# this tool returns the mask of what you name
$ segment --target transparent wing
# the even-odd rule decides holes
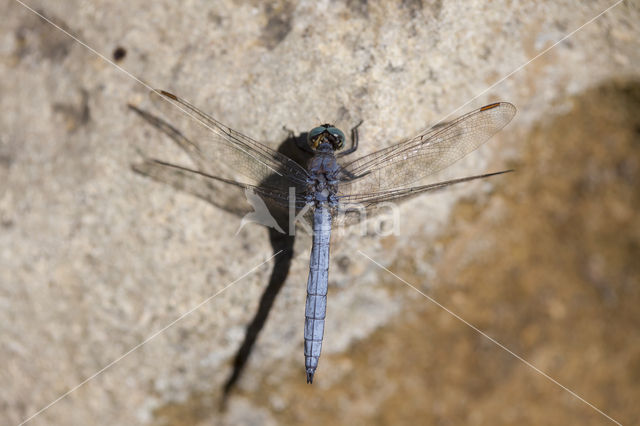
[[[253,211],[252,207],[247,196],[243,194],[247,190],[263,199],[269,208],[274,208],[286,213],[288,206],[289,195],[280,189],[246,184],[210,175],[200,171],[154,159],[145,159],[144,161],[133,165],[133,170],[160,182],[170,185],[179,190],[184,191],[203,199],[220,208],[241,217]]]
[[[151,94],[154,104],[174,123],[179,123],[178,128],[189,143],[182,146],[195,163],[198,170],[214,176],[228,175],[235,178],[238,173],[250,184],[259,186],[268,180],[273,187],[287,188],[291,186],[301,189],[306,185],[308,174],[305,169],[286,156],[224,125],[185,101],[166,91],[158,91]]]
[[[289,232],[290,220],[289,194],[279,189],[262,186],[255,186],[209,175],[201,171],[151,158],[132,166],[133,170],[141,174],[203,199],[213,205],[241,218],[252,216],[253,222],[272,227],[277,224],[283,232]],[[303,231],[309,230],[313,223],[313,208],[307,208],[305,214],[301,214],[293,225]],[[292,203],[297,216],[307,206],[304,197],[296,196],[296,201]]]
[[[378,193],[387,190],[406,187],[410,184],[424,177],[442,170],[480,146],[512,120],[516,112],[515,106],[505,101],[488,105],[462,116],[446,125],[434,128],[417,137],[362,157],[342,167],[339,187],[341,195],[350,195]]]
[[[146,157],[143,153],[139,153],[143,156],[144,161],[131,165],[134,171],[160,182],[170,185],[176,189],[190,193],[226,211],[241,217],[251,213],[255,213],[258,207],[254,195],[258,196],[264,203],[271,215],[284,228],[288,221],[287,216],[289,212],[289,188],[272,186],[279,182],[278,175],[272,174],[263,179],[259,185],[254,185],[243,183],[209,174],[204,170],[196,169]],[[156,116],[133,105],[128,106],[150,124],[171,138],[173,142],[191,156],[197,167],[207,168],[201,165],[201,157],[191,155],[198,146],[190,140],[179,130],[173,125]],[[296,188],[295,193],[295,207],[296,213],[305,206],[305,195]]]
[[[388,212],[391,206],[388,202],[396,204],[406,201],[424,193],[443,189],[452,185],[490,177],[514,171],[512,170],[505,170],[497,172],[460,178],[436,183],[400,189],[382,191],[377,193],[367,194],[359,194],[339,196],[339,206],[336,213],[336,218],[334,222],[339,226],[350,226],[376,216],[381,213]]]

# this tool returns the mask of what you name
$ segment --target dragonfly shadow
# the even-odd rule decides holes
[[[286,211],[275,209],[270,212],[284,233],[269,226],[269,240],[274,254],[279,253],[274,259],[274,264],[267,286],[261,296],[258,308],[246,329],[245,337],[233,360],[233,368],[222,389],[221,409],[225,408],[227,399],[235,387],[246,366],[259,334],[264,327],[274,303],[289,273],[293,256],[295,233],[289,232],[289,219]],[[158,173],[150,159],[142,163],[131,165],[135,172],[196,196],[221,209],[240,217],[246,213],[245,209],[238,207],[236,200],[228,195],[227,187],[205,186],[190,186],[180,179],[180,171],[172,173]],[[163,119],[129,104],[130,109],[151,125],[166,135],[181,148],[188,153],[187,148],[191,143],[181,131]],[[296,135],[292,131],[280,145],[278,151],[305,168],[312,154],[302,148],[307,141],[307,132]],[[260,184],[268,187],[276,176],[267,177]],[[245,197],[239,191],[234,197]]]
[[[268,284],[261,297],[258,308],[253,318],[247,327],[244,340],[234,358],[233,369],[223,388],[223,395],[221,403],[221,409],[225,408],[227,399],[238,381],[246,365],[258,336],[265,324],[274,302],[288,275],[294,253],[295,232],[289,232],[289,216],[278,209],[271,212],[275,220],[286,233],[282,233],[272,227],[268,228],[270,242],[274,253],[281,253],[274,258],[274,264]],[[277,151],[285,155],[304,167],[311,157],[310,153],[301,149],[302,144],[306,143],[307,132],[296,135],[292,133],[280,144]],[[269,185],[269,177],[263,182]]]

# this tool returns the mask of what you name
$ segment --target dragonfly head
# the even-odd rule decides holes
[[[325,124],[312,129],[308,134],[308,142],[310,149],[317,150],[321,145],[326,144],[334,151],[340,149],[344,146],[345,136],[343,132],[337,128],[329,124]]]

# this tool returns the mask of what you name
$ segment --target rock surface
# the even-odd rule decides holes
[[[26,4],[87,44],[82,46],[14,0],[3,0],[0,36],[0,312],[1,360],[0,416],[12,424],[19,424],[70,390],[74,391],[32,419],[28,424],[416,424],[604,424],[608,419],[362,256],[359,249],[616,420],[628,425],[640,422],[635,402],[640,396],[639,284],[640,232],[638,186],[640,175],[640,7],[637,1],[624,1],[542,55],[538,55],[612,5],[614,1],[568,2],[403,1],[393,2],[219,1],[215,2],[31,1]],[[371,152],[494,100],[509,100],[520,109],[514,121],[488,144],[430,181],[510,168],[518,172],[419,198],[403,205],[400,235],[343,237],[333,251],[324,351],[314,386],[304,383],[302,333],[309,239],[298,239],[293,267],[242,378],[224,413],[218,410],[220,390],[269,275],[271,250],[265,229],[249,225],[236,234],[240,220],[193,197],[132,173],[130,164],[140,159],[140,152],[171,161],[187,161],[169,140],[128,110],[127,103],[146,106],[148,89],[142,83],[173,91],[231,127],[275,147],[288,136],[283,126],[298,133],[330,120],[347,130],[361,119],[361,153]],[[215,294],[185,318],[173,322]]]

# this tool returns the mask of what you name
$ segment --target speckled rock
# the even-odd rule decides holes
[[[545,53],[539,55],[615,2],[353,1],[219,1],[215,2],[31,1],[26,4],[87,44],[81,45],[14,0],[2,0],[0,39],[0,328],[1,336],[0,415],[13,425],[22,422],[70,390],[74,391],[31,420],[28,424],[171,424],[408,423],[485,424],[601,424],[606,418],[449,315],[360,254],[361,250],[493,337],[620,422],[637,423],[640,342],[637,337],[639,296],[637,194],[639,163],[637,121],[640,56],[640,9],[637,1],[624,1]],[[187,161],[170,141],[126,108],[128,103],[146,106],[148,90],[143,83],[177,93],[231,127],[275,147],[287,137],[287,128],[299,133],[327,120],[347,129],[361,120],[361,153],[375,151],[491,101],[508,100],[520,109],[515,121],[488,144],[432,180],[516,167],[517,173],[423,197],[402,206],[401,233],[387,238],[344,236],[333,249],[325,343],[316,383],[304,384],[302,333],[309,239],[298,239],[293,267],[242,378],[224,413],[218,410],[219,391],[270,273],[271,250],[265,229],[251,224],[236,235],[240,220],[196,198],[133,173],[129,166],[145,153],[174,162]]]

